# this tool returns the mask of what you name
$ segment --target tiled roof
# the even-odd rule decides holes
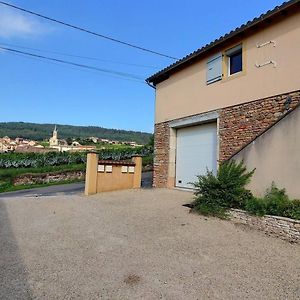
[[[226,34],[197,50],[191,53],[179,60],[158,72],[146,79],[146,82],[155,84],[167,79],[170,72],[175,70],[189,62],[194,59],[204,54],[215,47],[236,36],[241,33],[255,26],[264,21],[282,13],[287,9],[289,9],[292,7],[300,4],[300,0],[292,0],[285,2],[281,5],[274,8],[246,23]]]
[[[135,162],[126,160],[121,161],[109,160],[99,160],[98,162],[98,166],[99,164],[114,165],[119,165],[130,166],[134,166],[136,165]]]

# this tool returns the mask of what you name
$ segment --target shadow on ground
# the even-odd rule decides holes
[[[20,254],[17,241],[14,235],[12,227],[10,223],[9,216],[4,201],[0,201],[0,271],[0,299],[5,300],[32,299],[32,294],[28,280],[26,272],[26,268]]]
[[[153,172],[151,171],[147,172],[143,172],[142,174],[142,178],[141,187],[144,188],[152,188],[153,180]]]

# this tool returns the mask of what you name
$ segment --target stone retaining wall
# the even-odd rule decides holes
[[[85,176],[85,172],[83,171],[68,171],[64,172],[53,172],[41,174],[33,174],[35,173],[27,174],[23,174],[18,176],[14,178],[13,183],[16,186],[21,185],[42,184],[48,183],[65,181],[74,180],[84,180]]]
[[[300,243],[300,221],[288,218],[268,215],[261,217],[250,215],[244,211],[236,209],[232,209],[230,212],[231,219],[236,223],[244,224],[248,225],[253,228],[263,231],[269,235],[281,238],[290,242],[296,243]]]

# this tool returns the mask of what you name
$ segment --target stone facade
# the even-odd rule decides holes
[[[245,146],[272,125],[286,113],[297,106],[300,102],[300,91],[296,91],[289,93],[270,97],[220,109],[216,111],[219,115],[219,161],[223,161],[229,158],[239,150]],[[162,123],[155,124],[155,149],[153,187],[168,187],[168,181],[169,158],[170,140],[170,121]],[[188,118],[181,118],[183,120]]]
[[[65,172],[54,172],[42,174],[23,174],[18,176],[14,178],[13,184],[16,186],[21,185],[42,184],[55,182],[59,182],[73,180],[84,180],[85,176],[85,172],[83,171],[67,171]]]
[[[229,158],[244,146],[250,142],[269,127],[273,124],[287,112],[295,107],[300,101],[300,91],[297,92],[271,97],[222,109],[219,111],[220,115],[219,120],[219,146],[220,150],[219,155],[219,160],[223,161]]]
[[[155,126],[154,154],[154,158],[153,181],[153,187],[167,187],[168,177],[169,153],[170,131],[168,122],[157,124]]]
[[[230,217],[235,223],[244,224],[256,229],[263,231],[268,235],[278,237],[287,241],[295,243],[300,243],[300,221],[288,218],[267,215],[262,217],[253,216],[249,214],[242,210],[232,209],[230,212]]]

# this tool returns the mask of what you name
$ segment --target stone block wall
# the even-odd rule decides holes
[[[59,182],[71,180],[84,180],[85,176],[85,172],[83,171],[68,171],[64,172],[55,172],[40,174],[23,174],[15,177],[13,181],[14,186],[23,185],[42,184],[55,182]]]
[[[242,210],[232,209],[230,212],[230,216],[233,221],[240,224],[244,224],[261,231],[264,231],[267,235],[278,237],[287,241],[296,243],[300,243],[300,221],[288,218],[267,215],[262,217],[253,216],[249,214]]]
[[[155,129],[154,135],[155,133],[154,144],[154,157],[153,178],[153,187],[167,187],[168,177],[169,154],[170,138],[170,134],[169,122],[164,123],[156,124]]]
[[[278,120],[286,113],[296,107],[300,102],[300,91],[293,92],[257,100],[217,110],[219,117],[219,161],[223,161],[229,158],[238,151],[245,146]],[[169,152],[170,148],[170,129],[169,122],[155,124],[155,138],[153,187],[168,187],[168,182]],[[186,117],[179,120],[187,119]]]
[[[219,148],[220,146],[219,160],[223,161],[229,158],[244,146],[254,139],[265,130],[273,124],[286,113],[297,105],[300,101],[300,92],[290,93],[263,99],[230,107],[224,108],[219,111],[220,116],[219,119]]]

